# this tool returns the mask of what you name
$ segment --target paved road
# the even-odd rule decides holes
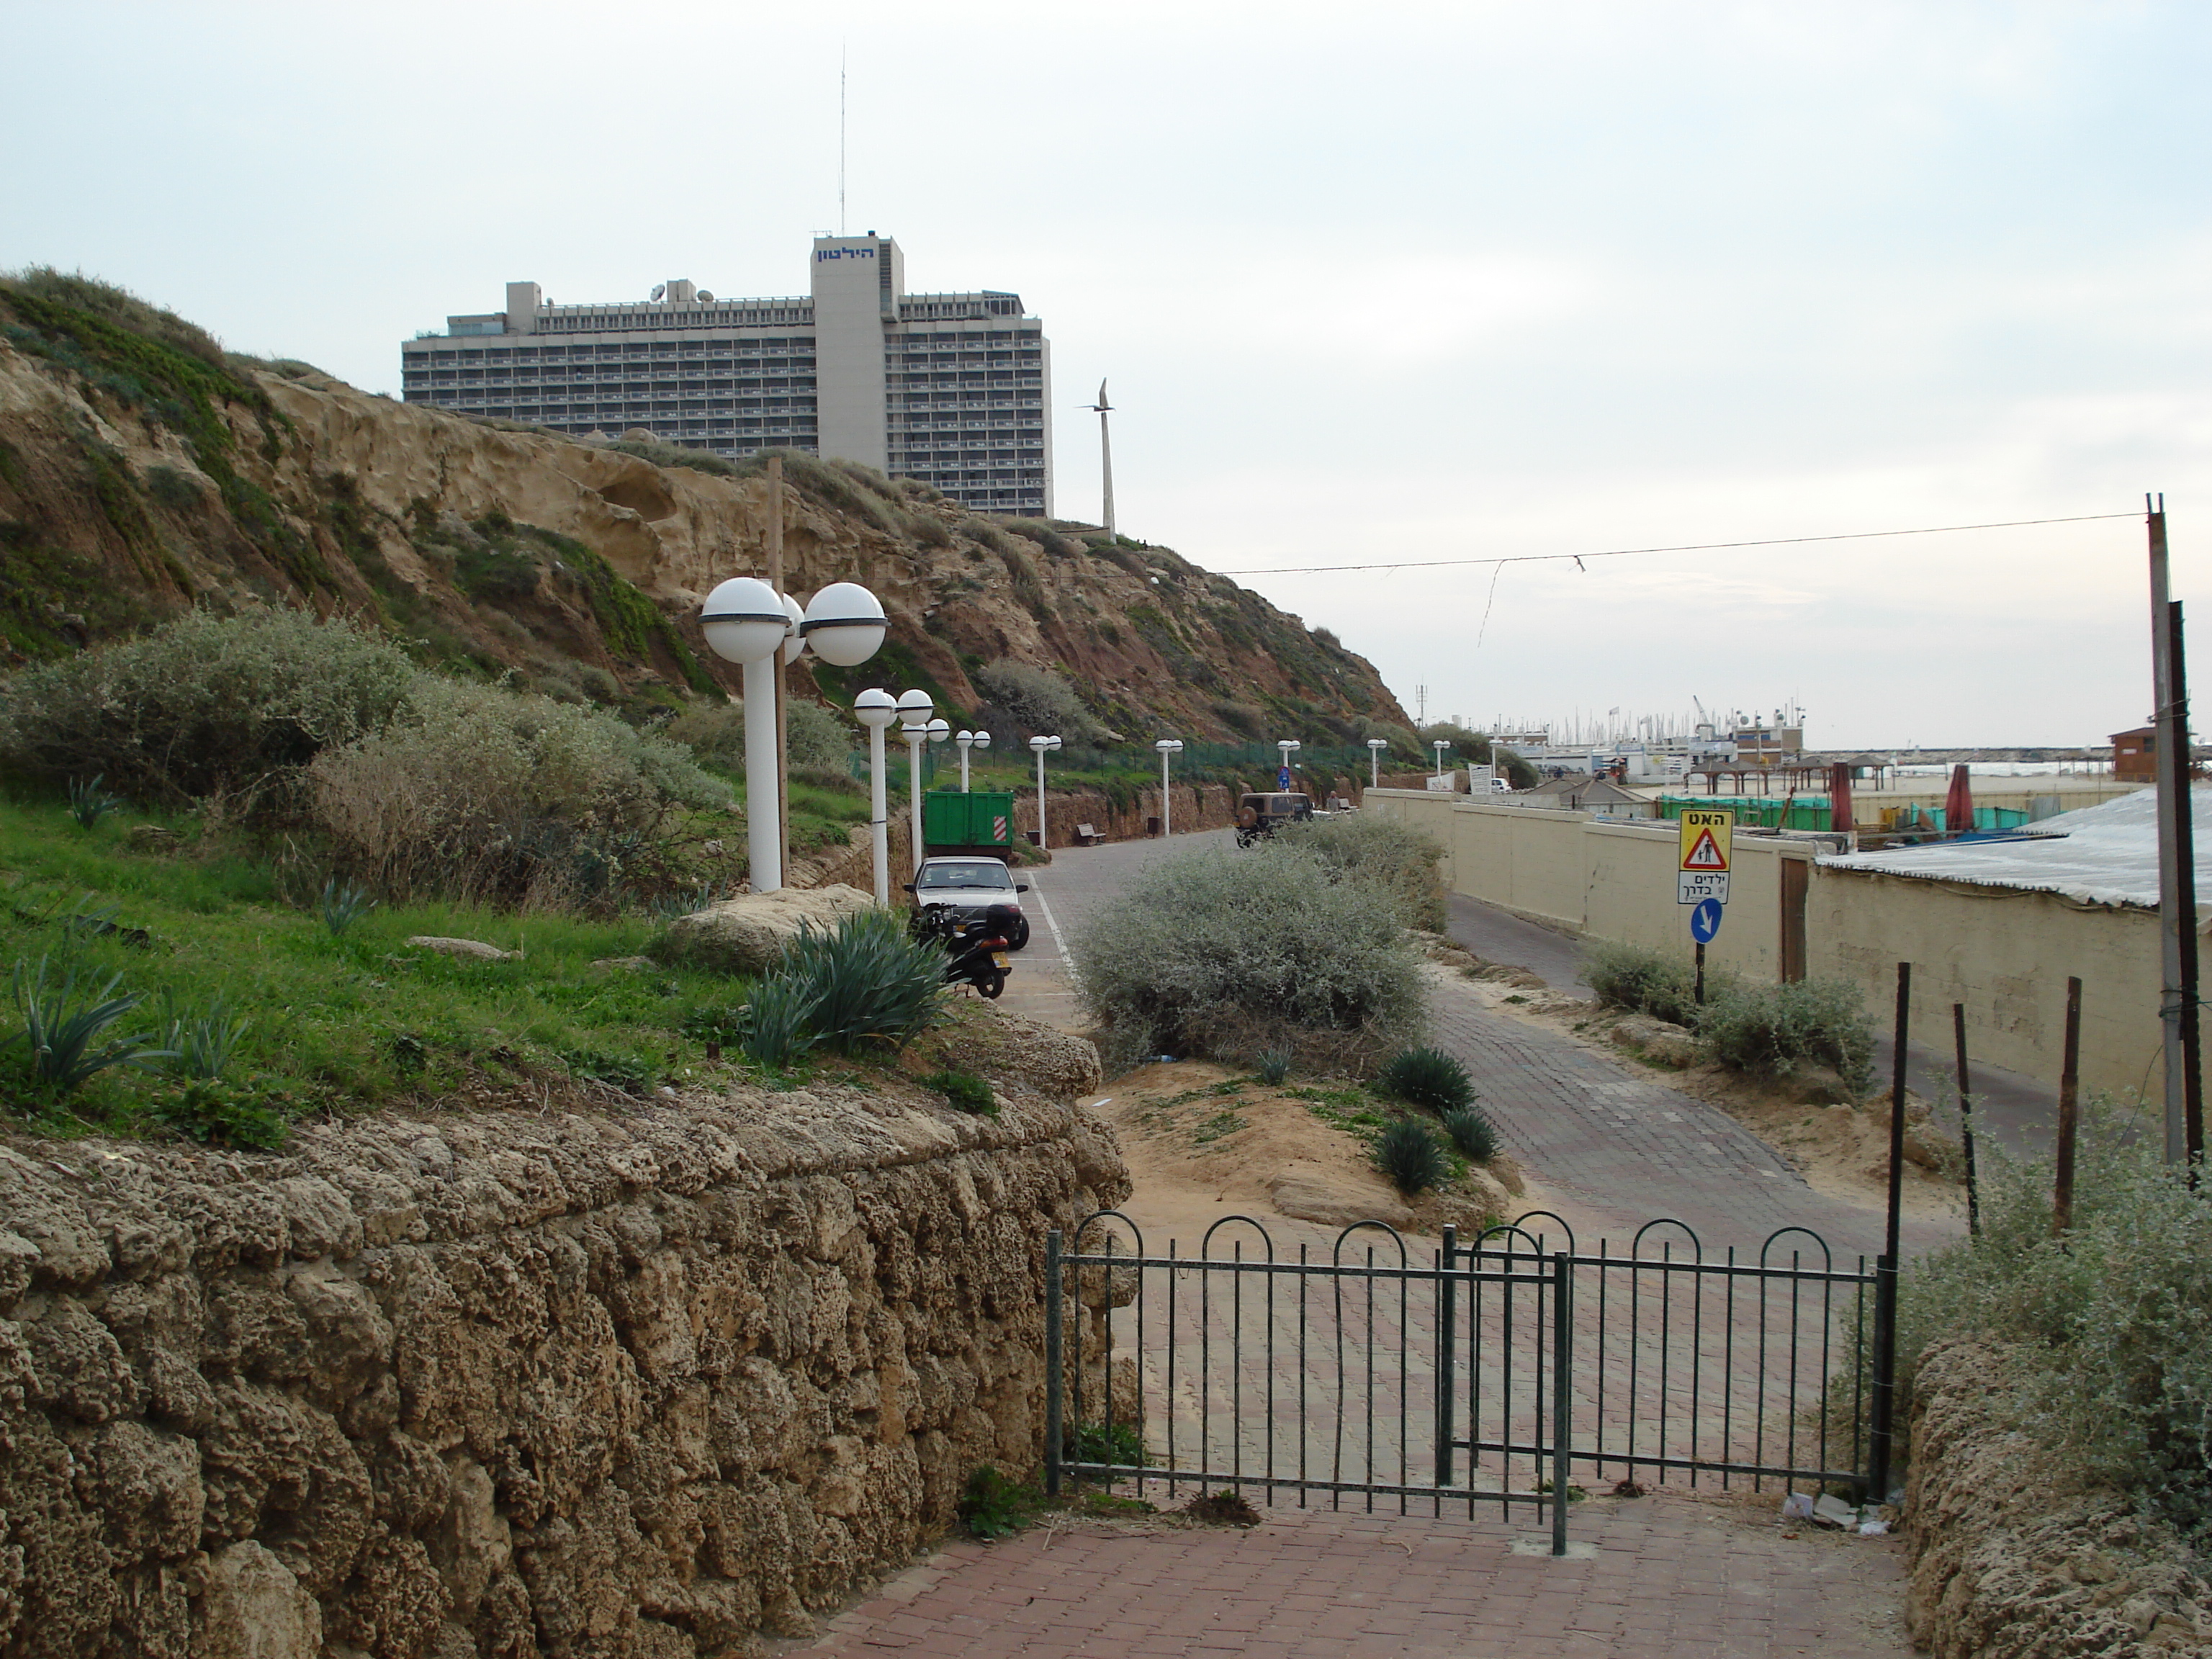
[[[1528,968],[1555,990],[1588,999],[1594,994],[1580,977],[1580,945],[1575,939],[1466,895],[1452,895],[1449,901],[1449,934],[1486,961]],[[2048,1149],[2056,1120],[2056,1089],[2023,1074],[1985,1063],[1976,1063],[1969,1054],[1978,1132],[1992,1134],[2015,1156]],[[1907,1042],[1907,1086],[1929,1102],[1945,1098],[1956,1080],[1948,1007],[1922,1005],[1913,1013],[1923,1038],[1935,1036],[1939,1041]],[[1885,1084],[1892,1074],[1893,1043],[1887,1031],[1877,1042],[1875,1067]]]
[[[1811,1227],[1842,1257],[1881,1249],[1879,1217],[1816,1194],[1782,1159],[1722,1109],[1635,1075],[1563,1036],[1483,1007],[1471,992],[1441,986],[1431,1007],[1433,1038],[1467,1064],[1510,1152],[1618,1226],[1620,1239],[1662,1215],[1686,1222],[1708,1248],[1754,1251],[1777,1228]],[[1198,846],[1226,843],[1230,830],[1055,852],[1052,866],[1026,872],[1041,917],[1007,995],[1009,1005],[1073,1027],[1081,1021],[1066,981],[1059,939],[1115,896],[1138,870]],[[1492,910],[1484,922],[1492,947],[1517,937],[1505,924],[1571,951],[1572,941]],[[1906,1251],[1914,1254],[1948,1239],[1956,1227],[1919,1224],[1905,1229]],[[1495,948],[1479,951],[1492,959],[1516,959]]]

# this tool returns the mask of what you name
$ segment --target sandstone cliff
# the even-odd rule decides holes
[[[957,1495],[978,1464],[1029,1470],[1041,1450],[1042,1239],[1128,1191],[1111,1132],[1086,1111],[1019,1091],[995,1119],[965,1115],[890,1089],[695,1097],[616,1119],[481,1113],[303,1127],[282,1159],[96,1144],[0,1146],[0,1656],[193,1654],[212,1659],[716,1655],[754,1650],[757,1632],[802,1634],[817,1609],[951,1523]]]
[[[757,462],[723,475],[370,396],[305,367],[228,357],[191,326],[91,283],[0,282],[0,633],[14,659],[64,652],[188,605],[293,604],[374,617],[431,652],[562,688],[592,670],[621,684],[589,682],[600,697],[737,685],[737,673],[704,652],[693,617],[702,596],[724,577],[763,571],[768,489]],[[837,579],[860,580],[884,600],[892,635],[878,660],[819,688],[836,700],[877,682],[932,686],[963,714],[982,702],[969,673],[1002,658],[1061,669],[1103,725],[1137,738],[1167,726],[1191,738],[1347,739],[1410,721],[1368,662],[1251,592],[1161,548],[967,516],[931,492],[796,457],[787,495],[787,586],[801,595]]]

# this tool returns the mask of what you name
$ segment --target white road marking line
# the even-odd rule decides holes
[[[1069,963],[1064,938],[1045,895],[1042,884],[1032,878],[1031,888],[1054,939],[1056,950],[1064,966]]]

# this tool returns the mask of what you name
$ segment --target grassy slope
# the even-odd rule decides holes
[[[114,1034],[149,1030],[171,996],[186,1015],[204,1012],[217,995],[252,1024],[225,1076],[235,1086],[258,1078],[264,1102],[282,1114],[573,1083],[580,1076],[638,1089],[704,1065],[706,1043],[745,988],[722,976],[655,964],[648,972],[591,969],[595,959],[639,955],[660,924],[653,918],[592,921],[433,903],[371,911],[335,936],[315,911],[284,902],[276,868],[218,848],[137,851],[118,817],[80,831],[59,805],[0,802],[0,962],[72,963],[94,987],[120,973],[123,990],[149,999]],[[178,1087],[161,1073],[112,1068],[58,1103],[30,1085],[18,1045],[0,1059],[0,1091],[16,1111],[56,1128],[141,1129]],[[459,961],[404,945],[415,934],[465,937],[526,952],[520,962]],[[66,920],[79,907],[111,911],[121,933],[72,942]],[[21,1029],[12,1006],[0,1013],[6,1037]],[[144,945],[129,942],[132,928],[150,935]]]

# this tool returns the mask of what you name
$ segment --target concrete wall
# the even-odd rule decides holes
[[[1645,824],[1601,823],[1583,813],[1479,804],[1468,799],[1410,791],[1368,791],[1368,810],[1382,811],[1429,830],[1449,849],[1444,875],[1452,890],[1579,933],[1692,955],[1687,908],[1676,903],[1680,831],[1673,823]],[[1788,860],[1810,862],[1812,845],[1739,833],[1734,839],[1735,865],[1725,925],[1708,951],[1708,968],[1766,980],[1781,976],[1781,866]]]
[[[1952,1004],[1966,1006],[1971,1056],[2056,1085],[2062,1069],[2065,979],[2075,975],[2085,981],[2081,1075],[2084,1089],[2155,1094],[2161,1087],[2158,931],[2154,913],[2128,907],[2089,906],[2048,895],[1828,868],[1812,863],[1806,908],[1807,971],[1852,981],[1887,1023],[1900,960],[1913,963],[1915,1032],[1921,1042],[1948,1050]],[[1598,823],[1585,814],[1474,804],[1466,798],[1380,790],[1368,793],[1369,807],[1426,829],[1447,846],[1445,877],[1452,890],[1590,938],[1620,940],[1691,956],[1686,908],[1674,903],[1679,842],[1675,828]],[[1781,864],[1812,859],[1816,846],[1737,833],[1727,921],[1708,953],[1708,967],[1768,981],[1781,977]]]

